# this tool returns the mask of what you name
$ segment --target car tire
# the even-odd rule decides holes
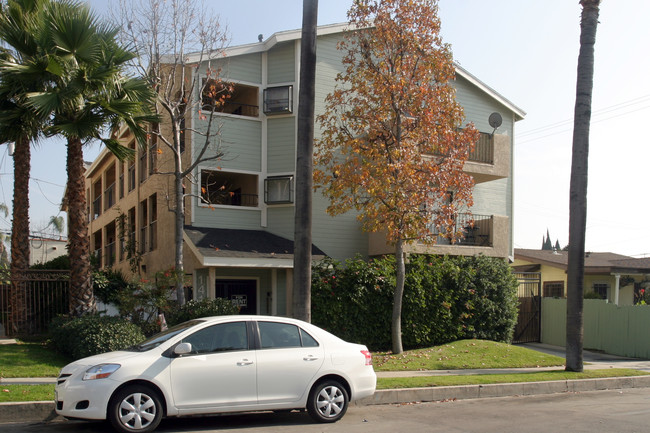
[[[156,429],[162,419],[163,409],[161,399],[156,391],[149,387],[142,385],[134,385],[125,387],[114,394],[109,403],[108,408],[108,419],[115,430],[125,433],[149,433]]]
[[[309,414],[315,421],[325,423],[330,423],[338,421],[344,415],[347,410],[349,399],[346,389],[337,380],[329,380],[315,384],[311,390],[308,399],[307,406],[307,410]]]

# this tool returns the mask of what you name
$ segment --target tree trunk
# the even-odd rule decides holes
[[[186,301],[184,289],[184,275],[183,252],[183,243],[184,221],[185,216],[184,207],[183,179],[179,174],[181,170],[176,170],[175,181],[175,189],[176,203],[174,211],[175,223],[175,261],[176,289],[177,301],[180,305],[184,305]],[[176,158],[180,159],[180,153],[179,151]]]
[[[396,285],[394,295],[392,319],[392,350],[394,354],[399,354],[403,352],[402,342],[401,323],[402,304],[405,282],[405,271],[404,248],[404,244],[401,239],[397,241],[395,249],[396,265]]]
[[[68,176],[67,191],[68,213],[69,224],[68,229],[69,234],[68,249],[70,264],[69,310],[71,315],[77,317],[87,314],[96,312],[96,307],[91,280],[87,206],[86,202],[83,152],[81,139],[76,138],[70,138],[67,144],[67,172]]]
[[[311,233],[312,223],[313,164],[314,112],[316,56],[316,33],[318,0],[303,0],[303,22],[302,31],[297,140],[295,208],[294,249],[293,302],[293,317],[309,322],[311,321],[311,293],[312,237]]]
[[[567,289],[566,366],[567,371],[583,372],[583,330],[584,274],[585,232],[586,228],[589,137],[594,64],[594,52],[600,0],[580,0],[583,7],[581,22],[580,50],[578,59],[572,159],[570,187],[569,251],[568,256]]]
[[[25,137],[15,142],[14,158],[14,188],[11,245],[11,263],[10,267],[12,280],[10,300],[11,310],[10,331],[15,335],[29,333],[29,322],[27,316],[27,306],[26,291],[23,273],[29,266],[29,188],[30,166],[30,140]]]

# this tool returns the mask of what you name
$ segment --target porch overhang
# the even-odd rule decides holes
[[[265,268],[288,269],[293,268],[294,252],[293,241],[261,230],[222,229],[185,226],[183,236],[186,245],[201,265],[205,267],[252,268]],[[318,248],[312,245],[312,257],[314,261],[323,259],[326,255]]]

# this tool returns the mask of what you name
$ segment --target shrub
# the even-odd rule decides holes
[[[121,272],[109,269],[109,270],[93,272],[93,290],[96,297],[102,302],[106,304],[112,303],[119,306],[120,297],[118,293],[122,290],[134,290],[135,287],[129,283]]]
[[[466,338],[479,338],[500,341],[510,341],[516,323],[517,311],[517,282],[504,260],[482,256],[472,257],[442,257],[419,255],[411,255],[407,267],[402,312],[402,337],[404,348],[426,347]],[[347,340],[362,343],[375,350],[386,349],[391,346],[391,323],[394,287],[395,264],[392,256],[367,262],[358,258],[346,261],[344,266],[337,262],[326,260],[316,265],[312,272],[312,319],[314,323]]]
[[[239,309],[231,301],[223,298],[215,298],[217,299],[190,300],[182,306],[175,306],[169,309],[166,315],[167,324],[170,326],[193,319],[203,317],[224,315],[239,314]]]
[[[77,359],[101,353],[125,349],[138,343],[146,338],[139,327],[123,319],[115,317],[92,315],[87,315],[79,318],[72,318],[65,316],[61,316],[53,320],[50,329],[53,342],[59,351],[70,358]]]

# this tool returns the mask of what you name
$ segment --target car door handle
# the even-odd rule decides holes
[[[318,357],[315,357],[311,355],[309,355],[302,358],[304,359],[302,360],[307,361],[314,361],[318,360]]]
[[[252,363],[254,362],[247,359],[244,359],[238,362],[237,363],[238,366],[243,366],[250,365],[254,364]]]

